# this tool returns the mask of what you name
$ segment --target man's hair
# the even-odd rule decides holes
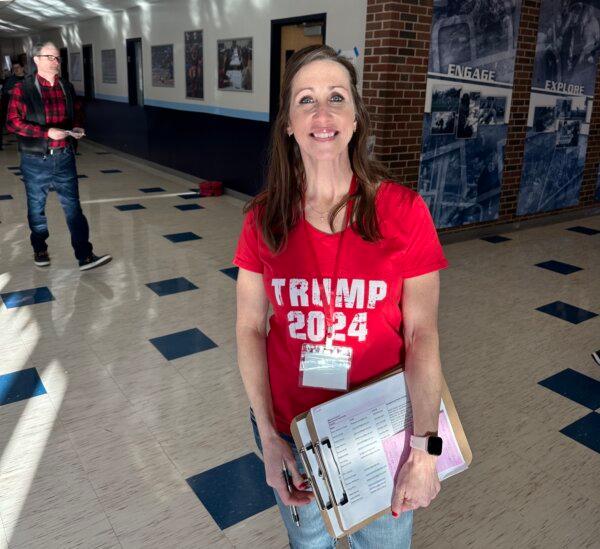
[[[51,46],[55,48],[56,49],[58,49],[54,43],[50,41],[47,41],[42,43],[38,43],[33,47],[32,52],[32,57],[38,56],[40,55],[43,48],[47,46]]]

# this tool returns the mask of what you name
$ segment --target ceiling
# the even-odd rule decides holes
[[[0,37],[7,38],[25,35],[49,28],[57,27],[77,21],[104,15],[110,12],[122,10],[144,4],[155,3],[160,0],[11,0],[0,0]]]

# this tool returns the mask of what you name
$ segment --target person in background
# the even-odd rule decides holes
[[[23,80],[25,75],[24,68],[20,63],[16,62],[12,66],[12,72],[5,80],[2,86],[2,90],[0,100],[0,150],[3,150],[3,134],[6,122],[6,119],[11,92],[15,85]]]
[[[429,210],[419,194],[391,180],[382,166],[368,157],[369,116],[357,89],[356,68],[328,46],[309,46],[292,55],[284,73],[279,111],[273,129],[266,189],[248,204],[234,260],[239,269],[237,284],[237,339],[239,368],[251,406],[251,419],[258,448],[262,451],[267,483],[272,487],[293,548],[334,548],[313,495],[304,479],[302,463],[289,431],[292,418],[340,394],[339,388],[351,389],[403,365],[412,408],[413,430],[410,455],[396,475],[390,512],[349,536],[350,548],[409,548],[412,539],[412,510],[428,506],[441,490],[436,467],[438,453],[429,442],[441,449],[441,439],[437,436],[442,382],[437,323],[440,270],[447,265]],[[306,375],[306,364],[328,360],[327,374],[317,368]],[[282,471],[282,462],[291,474],[293,487],[289,493]],[[291,517],[287,505],[298,505],[299,527]]]
[[[9,105],[7,119],[7,129],[17,135],[21,157],[21,169],[26,188],[29,226],[31,232],[30,239],[34,252],[34,264],[41,267],[51,265],[46,242],[49,235],[45,207],[48,193],[51,186],[55,189],[65,214],[73,248],[81,270],[88,270],[107,263],[113,258],[109,255],[96,256],[89,240],[89,226],[80,204],[74,144],[86,134],[81,126],[81,110],[77,108],[74,87],[67,81],[59,77],[60,63],[59,51],[53,43],[47,42],[34,47],[33,59],[38,71],[14,85]]]

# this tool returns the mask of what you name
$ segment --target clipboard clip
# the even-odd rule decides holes
[[[316,457],[320,467],[324,472],[323,477],[330,495],[330,499],[338,506],[342,506],[348,503],[348,497],[344,486],[340,469],[332,449],[331,444],[328,438],[324,438],[319,442],[314,443]],[[325,446],[328,449],[336,469],[339,482],[342,489],[342,495],[341,500],[337,501],[334,488],[333,487],[326,467],[324,457],[321,448]]]
[[[311,451],[317,456],[313,446],[310,442],[307,446],[299,448],[299,453],[305,469],[309,476],[309,478],[316,478],[317,474],[321,479],[323,476],[320,466],[318,471],[315,473],[312,469],[310,462],[307,457],[307,452]],[[330,499],[327,503],[324,502],[323,497],[318,488],[316,482],[312,482],[313,488],[313,492],[315,495],[319,508],[323,511],[329,510],[333,507]]]

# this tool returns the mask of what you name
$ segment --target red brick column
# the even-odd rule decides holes
[[[373,132],[376,138],[374,151],[376,156],[390,168],[395,179],[415,189],[418,179],[430,38],[433,4],[433,0],[404,0],[393,2],[382,0],[368,0],[367,7],[366,36],[363,81],[363,94],[372,122]]]

